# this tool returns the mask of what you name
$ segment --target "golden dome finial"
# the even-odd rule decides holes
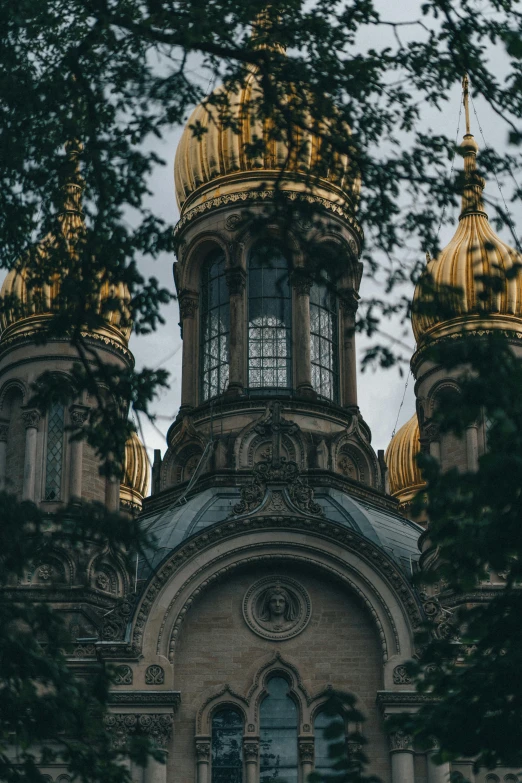
[[[513,274],[514,269],[522,263],[521,255],[497,236],[489,223],[482,201],[485,180],[478,174],[476,165],[478,146],[471,132],[469,112],[469,79],[466,74],[463,79],[463,102],[466,118],[466,132],[459,150],[464,159],[464,172],[462,192],[462,208],[457,229],[452,239],[436,258],[429,259],[426,270],[436,288],[442,292],[448,287],[462,293],[451,298],[451,315],[438,316],[431,301],[429,308],[423,307],[427,296],[422,279],[416,287],[412,317],[412,325],[416,340],[419,345],[428,337],[446,337],[473,331],[478,334],[494,329],[520,334],[522,330],[522,275]],[[499,278],[499,285],[494,288],[489,285],[485,296],[485,282],[495,276]]]
[[[414,414],[409,421],[400,428],[392,438],[386,451],[385,458],[388,469],[390,488],[390,493],[399,501],[401,509],[404,509],[425,486],[417,460],[417,455],[421,452],[420,435],[417,414]]]

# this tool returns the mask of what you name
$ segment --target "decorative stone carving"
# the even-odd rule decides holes
[[[139,716],[138,721],[140,732],[148,736],[159,748],[166,749],[168,743],[171,737],[172,732],[173,718],[172,714],[164,713],[144,713]]]
[[[179,299],[180,316],[182,320],[189,318],[194,318],[199,304],[198,298],[197,294],[190,292],[181,292]]]
[[[309,296],[312,284],[312,280],[307,274],[302,271],[295,269],[291,277],[290,281],[293,288],[298,296]]]
[[[210,742],[206,740],[204,741],[196,740],[196,757],[198,763],[204,762],[208,763],[210,759],[210,751],[211,749]]]
[[[399,665],[394,668],[393,673],[393,684],[409,684],[412,682],[411,678],[408,674],[404,665]]]
[[[86,407],[81,405],[72,405],[69,409],[70,416],[71,422],[75,428],[82,428],[87,418],[90,410]]]
[[[104,727],[110,732],[112,744],[115,749],[123,749],[127,746],[129,739],[136,731],[138,723],[138,719],[136,715],[127,713],[120,714],[116,713],[109,713],[104,716]]]
[[[40,412],[35,409],[30,409],[22,412],[22,417],[24,424],[26,428],[37,428],[40,418]]]
[[[241,488],[241,501],[233,507],[234,515],[240,515],[249,513],[261,505],[267,491],[267,484],[280,484],[285,485],[290,499],[295,507],[300,511],[319,516],[323,515],[322,508],[314,501],[314,492],[301,475],[297,463],[280,458],[279,464],[275,466],[273,458],[271,463],[267,462],[260,462],[253,467],[253,478],[250,484],[245,487]],[[276,502],[278,512],[282,512],[282,506]]]
[[[247,740],[243,744],[244,758],[246,762],[257,762],[259,754],[259,744],[257,741]]]
[[[148,685],[156,685],[163,684],[165,679],[164,671],[162,667],[156,664],[154,664],[147,667],[145,675],[145,683]]]
[[[225,271],[226,280],[230,295],[233,296],[242,294],[246,285],[246,271],[241,267],[233,267]]]
[[[51,564],[45,563],[38,568],[37,573],[38,578],[44,581],[51,579],[55,576],[55,570]]]
[[[117,669],[114,679],[114,685],[129,685],[133,683],[133,673],[132,668],[128,665],[120,665]]]
[[[274,640],[283,640],[291,638],[302,632],[310,620],[311,612],[311,602],[308,594],[304,587],[297,581],[288,577],[280,577],[268,576],[258,581],[247,590],[243,600],[243,613],[245,621],[252,631],[263,638]]]
[[[413,747],[412,736],[400,730],[388,735],[389,746],[390,752],[399,751],[413,751]]]
[[[307,740],[299,742],[299,755],[301,763],[308,763],[313,764],[314,760],[314,743],[308,739]]]
[[[101,571],[96,574],[95,581],[97,587],[102,590],[107,592],[111,592],[111,582],[109,576],[105,572]]]
[[[225,221],[226,228],[231,231],[234,231],[237,227],[242,221],[242,216],[238,213],[233,213],[227,217]]]

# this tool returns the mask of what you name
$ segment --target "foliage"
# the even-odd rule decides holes
[[[129,560],[130,546],[139,550],[147,541],[135,521],[109,514],[100,506],[86,504],[65,509],[52,517],[41,512],[31,503],[17,503],[12,495],[1,492],[2,523],[0,530],[0,734],[0,779],[9,783],[41,783],[45,779],[38,769],[38,764],[64,763],[75,779],[87,783],[125,783],[131,779],[122,764],[122,754],[112,747],[110,734],[104,728],[103,719],[113,672],[99,665],[88,679],[70,664],[70,655],[76,640],[72,639],[59,611],[46,602],[36,602],[32,593],[23,587],[28,572],[45,553],[63,547],[86,553],[94,545],[113,547],[124,560]],[[144,765],[149,752],[154,752],[145,738],[137,736],[129,749],[131,758]],[[46,590],[56,586],[50,581]]]

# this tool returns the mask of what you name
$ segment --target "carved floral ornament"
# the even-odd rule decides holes
[[[248,589],[243,600],[243,615],[246,623],[253,632],[262,637],[271,640],[280,641],[294,637],[304,630],[311,617],[311,602],[308,594],[304,587],[297,581],[288,577],[280,577],[268,576],[259,580]]]
[[[168,713],[144,713],[140,714],[130,713],[109,713],[104,716],[104,726],[111,734],[113,747],[117,749],[124,749],[133,735],[145,735],[160,748],[165,749],[172,735],[173,715]]]

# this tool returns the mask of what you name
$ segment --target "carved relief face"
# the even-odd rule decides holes
[[[270,616],[271,621],[274,618],[278,619],[283,616],[284,616],[287,604],[286,598],[281,592],[273,593],[269,600],[268,604]]]

